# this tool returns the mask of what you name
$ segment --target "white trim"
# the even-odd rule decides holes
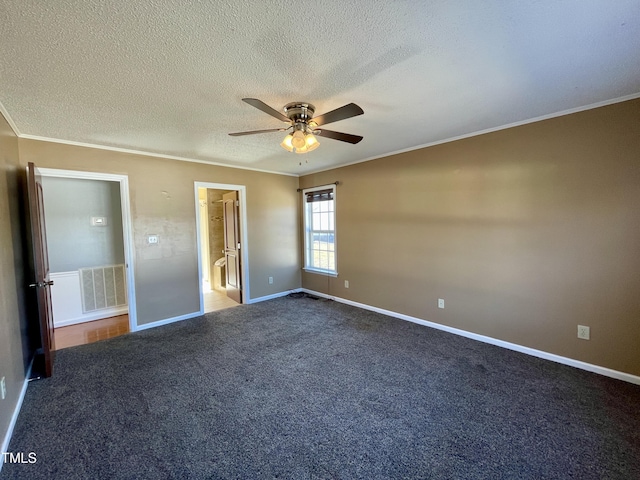
[[[192,313],[183,315],[145,324],[139,325],[138,330],[143,330],[193,318],[204,315],[202,312],[194,312]],[[257,303],[281,297],[294,293],[300,292],[303,290],[299,288],[295,289],[257,298],[250,299],[244,303],[248,304]]]
[[[292,293],[302,292],[302,289],[298,288],[299,289],[295,289],[277,293],[251,299],[246,303],[251,304],[252,304],[261,302],[278,298],[286,296]]]
[[[106,181],[120,181],[125,175],[114,174],[98,172],[80,171],[37,167],[42,176],[62,178],[69,178]]]
[[[392,311],[329,295],[308,289],[302,288],[301,291],[320,297],[327,298],[335,301],[400,319],[408,321],[450,333],[515,351],[595,373],[634,384],[640,385],[640,376],[636,376],[631,374],[588,363],[505,341],[463,330],[443,325]]]
[[[86,314],[81,317],[67,319],[62,321],[54,321],[54,328],[60,328],[72,325],[94,321],[128,314],[129,310],[127,305],[119,307],[115,307],[104,309]]]
[[[202,277],[202,255],[199,195],[198,188],[238,191],[240,199],[241,245],[240,251],[241,253],[241,287],[243,303],[249,303],[250,299],[250,288],[249,265],[248,255],[249,249],[247,219],[246,185],[241,185],[227,184],[195,181],[194,183],[196,226],[196,236],[198,275],[198,283],[200,302],[200,314],[204,315],[204,294],[201,281]]]
[[[17,134],[19,138],[55,143],[74,146],[90,148],[129,154],[146,156],[187,162],[204,164],[214,166],[253,171],[278,175],[299,177],[299,174],[286,173],[262,169],[235,165],[218,162],[201,160],[164,154],[148,152],[139,150],[115,147],[53,138],[26,134]]]
[[[33,364],[33,358],[27,370],[24,382],[13,413],[0,450],[0,454],[3,453],[8,452],[8,450],[13,433],[24,399],[27,389]],[[0,460],[0,473],[4,464],[4,461]]]
[[[50,272],[50,277],[58,278],[73,277],[78,277],[79,275],[78,270],[73,271],[55,272]]]
[[[382,158],[447,143],[511,128],[581,112],[640,98],[640,92],[637,93],[595,103],[580,107],[573,108],[511,123],[461,135],[431,142],[386,153],[351,162],[346,163],[307,172],[299,174],[300,177],[332,170]]]
[[[0,101],[0,112],[4,117],[7,122],[17,137],[21,138],[21,135],[15,123],[10,115],[4,105]],[[1,468],[1,463],[0,465],[0,470]]]
[[[48,177],[69,178],[119,182],[120,186],[120,194],[122,217],[123,237],[125,264],[127,283],[127,294],[130,331],[133,332],[137,331],[137,315],[135,289],[135,276],[134,272],[135,260],[135,255],[130,202],[128,178],[127,175],[69,170],[45,168],[37,168],[41,175]]]
[[[157,321],[144,324],[138,325],[137,330],[138,331],[144,330],[161,326],[181,321],[197,317],[203,315],[201,312],[194,312],[192,313],[186,314]]]

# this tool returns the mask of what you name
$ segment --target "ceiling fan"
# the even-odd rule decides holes
[[[315,108],[312,104],[303,102],[295,102],[289,103],[283,107],[284,114],[274,109],[260,100],[253,98],[242,98],[243,101],[289,125],[288,127],[240,132],[230,133],[231,136],[239,136],[281,131],[292,130],[282,141],[281,146],[288,151],[303,154],[316,149],[320,145],[315,136],[324,137],[349,143],[356,144],[362,140],[362,136],[343,133],[319,128],[324,125],[360,115],[364,113],[358,105],[351,103],[338,108],[322,115],[314,117]]]

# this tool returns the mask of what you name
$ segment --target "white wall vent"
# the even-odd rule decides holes
[[[84,313],[127,304],[124,265],[107,266],[79,269],[82,294],[82,307]]]

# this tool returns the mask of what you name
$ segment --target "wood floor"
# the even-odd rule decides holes
[[[87,344],[129,333],[129,315],[122,315],[114,317],[57,328],[54,331],[56,350],[79,345]],[[204,294],[204,312],[207,313],[240,305],[228,297],[224,291],[213,290]]]
[[[54,329],[54,339],[56,350],[78,345],[87,344],[125,334],[129,332],[129,315],[122,315],[103,319]]]

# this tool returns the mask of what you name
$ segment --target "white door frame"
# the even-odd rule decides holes
[[[124,175],[68,170],[45,168],[39,168],[38,169],[42,177],[49,177],[68,178],[92,180],[111,181],[119,182],[122,218],[124,253],[127,284],[127,288],[130,332],[135,332],[137,329],[137,321],[135,288],[133,234],[131,218],[128,180],[128,176]]]
[[[240,200],[241,246],[241,277],[242,303],[245,304],[249,303],[250,297],[249,281],[248,254],[249,249],[247,229],[246,194],[246,186],[241,185],[201,182],[196,181],[194,184],[196,229],[198,267],[198,278],[200,305],[200,314],[204,315],[204,297],[202,285],[202,261],[201,228],[199,206],[199,197],[198,188],[238,191]]]

